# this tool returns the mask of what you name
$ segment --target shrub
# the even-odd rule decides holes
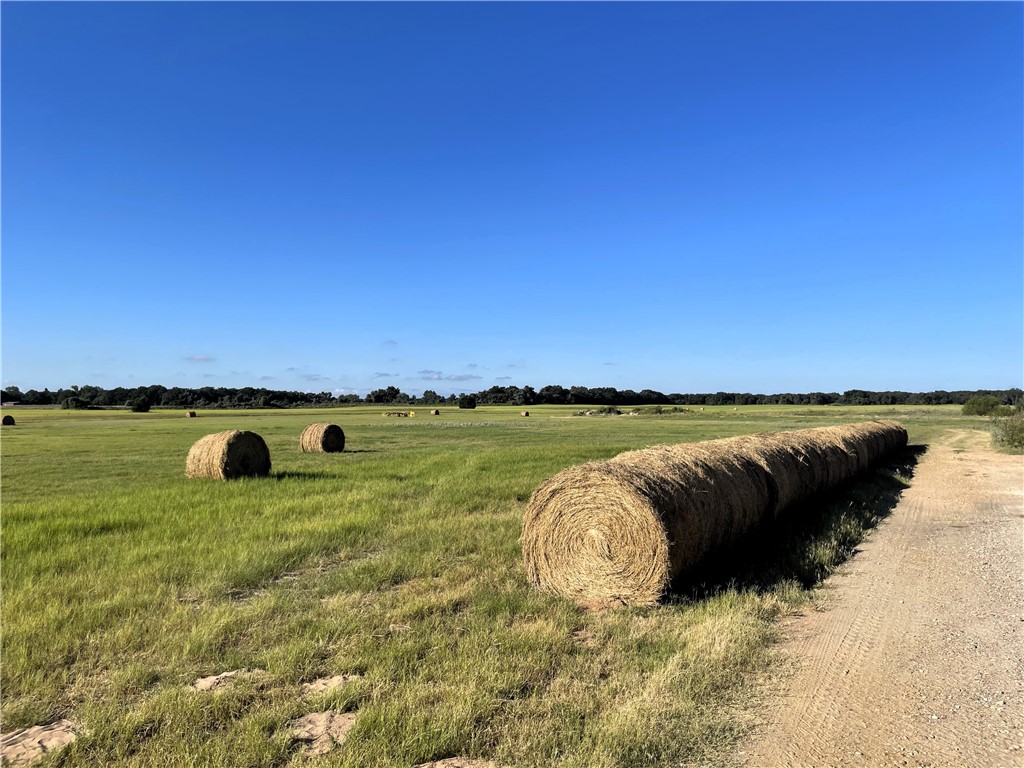
[[[149,412],[151,407],[151,403],[147,397],[140,397],[132,402],[130,406],[132,412],[141,413]]]
[[[994,425],[994,435],[997,443],[1005,447],[1020,449],[1024,449],[1024,413],[1016,412],[1007,417],[996,419]]]
[[[477,406],[477,401],[475,397],[476,396],[463,394],[458,398],[457,403],[459,409],[475,409]]]
[[[965,415],[991,415],[1001,404],[999,399],[993,396],[979,396],[968,399],[964,404],[961,411]]]
[[[70,396],[61,401],[60,405],[62,409],[86,409],[90,406],[88,403],[80,398],[74,396]]]
[[[1015,407],[1010,415],[994,419],[993,426],[993,433],[995,441],[1001,446],[1016,449],[1024,449],[1024,410]]]

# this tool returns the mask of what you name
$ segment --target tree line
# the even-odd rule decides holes
[[[607,387],[593,387],[549,385],[536,390],[529,386],[494,386],[480,392],[443,395],[429,389],[419,396],[410,395],[393,386],[371,391],[364,397],[354,394],[315,393],[248,387],[204,387],[198,388],[166,387],[159,385],[109,389],[88,385],[59,389],[55,391],[31,389],[25,392],[14,386],[2,390],[2,402],[42,406],[58,405],[67,408],[132,407],[142,411],[152,407],[211,408],[270,408],[325,407],[358,404],[456,405],[460,403],[499,404],[522,406],[549,404],[625,406],[652,405],[700,406],[707,405],[962,405],[972,398],[993,397],[1000,405],[1011,405],[1024,395],[1021,389],[936,391],[924,392],[849,390],[842,393],[827,392],[759,394],[730,392],[671,394],[645,389],[638,392]]]

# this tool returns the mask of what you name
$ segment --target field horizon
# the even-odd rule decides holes
[[[391,405],[324,409],[205,411],[187,420],[178,409],[146,412],[19,409],[17,425],[2,432],[3,731],[69,719],[79,726],[79,738],[59,754],[60,765],[282,765],[306,759],[288,725],[309,712],[332,712],[354,717],[343,745],[323,756],[324,764],[403,766],[454,756],[486,757],[506,766],[620,766],[720,759],[744,730],[736,715],[752,685],[771,668],[779,618],[814,604],[814,586],[847,558],[863,535],[889,512],[912,476],[916,453],[947,427],[986,428],[985,418],[963,416],[958,406],[730,406],[579,416],[580,406],[514,406],[420,409],[409,418],[384,418]],[[765,540],[748,541],[737,560],[709,564],[704,581],[682,584],[655,608],[593,612],[531,588],[525,580],[519,542],[522,511],[540,481],[568,466],[652,445],[877,419],[897,419],[908,429],[913,450],[884,462],[866,476],[806,503],[769,540],[777,556],[764,558]],[[185,454],[198,437],[227,429],[251,429],[266,438],[273,464],[269,477],[223,482],[185,478]],[[310,421],[336,422],[346,433],[344,454],[301,453],[299,434]],[[243,670],[235,680],[210,694],[193,690],[197,679]],[[310,684],[341,677],[340,687],[311,692]]]

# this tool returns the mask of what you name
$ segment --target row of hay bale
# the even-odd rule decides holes
[[[271,459],[269,450],[264,439],[256,432],[241,430],[229,430],[204,436],[194,443],[186,457],[186,476],[193,478],[213,478],[225,480],[243,477],[259,477],[268,475],[271,468]],[[345,444],[345,434],[337,424],[315,423],[307,426],[301,435],[299,441],[301,451],[309,453],[326,453],[343,452]]]
[[[855,476],[889,452],[907,445],[907,431],[895,421],[876,421],[843,426],[753,435],[678,445],[661,446],[624,453],[613,458],[566,469],[540,485],[529,502],[523,522],[522,546],[528,580],[544,591],[561,594],[582,603],[650,604],[657,601],[674,578],[695,568],[707,553],[730,542],[798,501]]]

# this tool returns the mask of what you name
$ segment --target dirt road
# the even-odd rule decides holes
[[[1024,457],[994,453],[987,432],[956,430],[930,446],[918,465],[912,483],[895,509],[842,572],[827,582],[825,610],[794,619],[786,628],[785,654],[788,670],[779,683],[782,694],[760,714],[753,737],[740,747],[738,762],[747,768],[794,766],[889,766],[980,767],[1024,766]]]

